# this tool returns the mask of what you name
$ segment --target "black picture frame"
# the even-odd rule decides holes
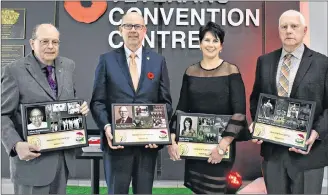
[[[138,146],[150,144],[165,145],[171,145],[171,138],[168,121],[167,109],[165,104],[156,104],[134,103],[113,103],[112,106],[112,122],[111,126],[113,138],[112,142],[113,146],[121,145],[122,146]],[[122,118],[119,113],[120,108],[123,109],[122,114],[127,113],[128,116],[124,122]],[[155,136],[157,139],[152,140],[151,136]],[[132,139],[134,141],[129,141]]]
[[[258,105],[253,127],[252,138],[257,139],[263,140],[263,141],[288,147],[294,147],[306,151],[308,147],[305,144],[306,141],[310,136],[313,123],[315,110],[316,106],[316,102],[297,99],[287,97],[283,97],[267,94],[261,93],[259,97]],[[290,142],[294,141],[294,144],[283,141],[277,141],[277,139],[281,139],[285,136]],[[276,137],[271,138],[273,134]]]
[[[40,147],[40,153],[67,149],[83,147],[89,146],[88,139],[87,126],[85,116],[81,114],[79,109],[83,102],[83,100],[77,99],[71,99],[73,100],[53,101],[49,102],[33,103],[21,104],[22,122],[22,128],[25,141]]]
[[[197,113],[186,113],[181,111],[177,111],[177,129],[176,136],[180,154],[180,158],[184,159],[188,159],[207,160],[212,149],[218,145],[220,139],[222,139],[221,135],[225,131],[229,121],[233,115],[220,115]],[[229,146],[224,157],[223,156],[222,161],[232,161],[234,154],[235,150],[230,146]],[[184,133],[186,121],[188,121],[191,126],[189,129],[189,134]],[[190,130],[194,128],[194,135],[193,132],[190,136]],[[199,151],[199,154],[195,154],[191,151]],[[188,154],[190,149],[191,153]],[[183,128],[181,124],[184,124]],[[207,130],[204,132],[205,128]]]

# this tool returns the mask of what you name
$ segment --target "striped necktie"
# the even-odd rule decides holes
[[[290,72],[291,60],[292,54],[286,54],[284,57],[284,59],[281,68],[278,85],[278,95],[284,97],[288,97],[289,89],[289,76]]]

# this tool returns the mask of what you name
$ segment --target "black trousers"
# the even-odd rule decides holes
[[[112,190],[113,194],[128,194],[129,190],[129,186],[132,178],[132,188],[134,194],[152,194],[152,190],[154,177],[155,168],[158,151],[157,149],[147,149],[137,147],[128,149],[133,151],[130,153],[121,152],[118,151],[111,153],[111,165],[110,163],[111,170],[110,181],[111,183],[109,187]]]
[[[268,194],[304,194],[304,172],[297,169],[293,163],[293,156],[295,156],[294,152],[289,152],[287,148],[279,148],[274,151],[272,155],[267,159],[263,161],[262,165],[264,177],[265,182]]]

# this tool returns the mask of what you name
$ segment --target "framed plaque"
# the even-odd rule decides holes
[[[77,100],[73,100],[48,102],[28,104],[21,104],[23,133],[25,140],[29,143],[39,146],[42,152],[88,146],[87,132],[85,116],[80,113],[80,105],[84,102],[81,100]]]
[[[259,139],[264,141],[273,143],[290,147],[294,147],[303,150],[307,150],[307,146],[304,144],[310,135],[315,111],[316,103],[312,101],[307,101],[295,99],[284,97],[280,97],[261,93],[259,98],[255,120],[254,121],[252,137],[256,139]]]
[[[166,145],[171,144],[171,139],[170,132],[168,126],[168,120],[166,106],[165,104],[112,104],[112,123],[113,145],[135,145],[133,146],[142,145],[153,144],[162,145]]]
[[[217,115],[207,114],[191,113],[177,112],[177,129],[178,145],[181,158],[190,159],[208,159],[213,148],[216,148],[219,142],[222,138],[221,136],[225,129],[232,115]],[[233,155],[230,146],[229,146],[222,160],[223,161],[230,161]]]
[[[24,8],[2,8],[1,11],[1,38],[4,39],[25,39],[26,15],[26,9]]]
[[[23,45],[1,45],[1,66],[5,66],[12,63],[13,62],[19,59],[24,57],[25,55],[25,46]]]

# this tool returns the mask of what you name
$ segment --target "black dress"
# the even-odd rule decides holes
[[[183,81],[178,104],[176,111],[177,110],[190,113],[199,113],[223,115],[233,115],[221,137],[230,136],[235,137],[235,140],[245,140],[249,139],[249,134],[247,128],[247,123],[245,118],[246,109],[245,90],[241,75],[236,66],[223,61],[218,67],[210,70],[202,68],[201,64],[198,63],[188,67],[183,77]],[[208,160],[193,160],[189,159],[185,161],[185,166],[184,185],[195,193],[200,194],[223,193],[225,189],[225,176],[232,168],[234,160],[234,155],[232,162],[222,162],[218,164],[211,164],[206,161]],[[174,114],[170,122],[171,133],[176,133],[176,114]],[[234,154],[235,152],[235,142],[234,140],[230,146]]]

